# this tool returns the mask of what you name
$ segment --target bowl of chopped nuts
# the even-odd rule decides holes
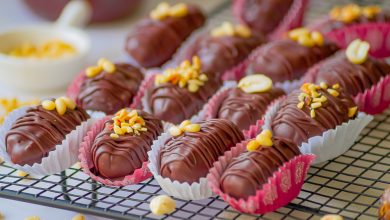
[[[64,88],[71,82],[74,77],[86,64],[87,56],[90,50],[90,40],[87,34],[82,30],[78,28],[87,23],[89,19],[90,11],[89,5],[84,1],[71,1],[55,24],[34,25],[19,27],[0,32],[0,74],[1,82],[12,88],[27,91],[47,91],[58,90]]]

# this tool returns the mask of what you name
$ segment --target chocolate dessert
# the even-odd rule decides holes
[[[234,158],[223,173],[220,180],[221,189],[226,193],[237,199],[244,199],[256,195],[256,191],[262,189],[263,184],[268,183],[268,178],[272,177],[274,172],[286,162],[287,162],[295,156],[299,155],[300,153],[297,145],[281,137],[275,137],[272,142],[272,146],[269,147],[261,146],[254,150],[245,152]],[[252,143],[249,141],[248,146]]]
[[[92,171],[96,174],[105,178],[114,179],[124,177],[133,173],[137,169],[142,167],[143,162],[148,160],[147,152],[151,149],[152,142],[163,132],[163,126],[160,120],[145,112],[138,110],[126,111],[128,110],[121,110],[114,118],[106,121],[104,129],[96,137],[91,148],[92,158],[94,167]]]
[[[12,127],[6,135],[6,149],[13,163],[23,166],[27,164],[31,166],[35,163],[40,163],[44,157],[48,156],[49,152],[55,150],[55,146],[62,143],[66,135],[76,129],[76,127],[88,119],[88,115],[84,110],[77,106],[68,98],[63,97],[55,100],[47,100],[41,103],[42,105],[28,109],[24,116],[16,120]]]
[[[235,12],[235,14],[238,18],[252,29],[258,31],[256,32],[267,34],[275,30],[280,23],[286,15],[293,4],[294,0],[236,0],[233,5]]]
[[[296,90],[287,96],[287,99],[283,101],[272,122],[272,130],[275,136],[285,138],[292,141],[299,146],[311,137],[319,135],[330,129],[334,129],[336,126],[356,117],[358,110],[351,96],[337,84],[330,86],[324,83],[318,85],[306,83],[301,87],[301,90]]]
[[[156,77],[155,83],[148,89],[146,97],[148,106],[152,114],[162,120],[177,124],[184,120],[189,118],[200,111],[203,106],[212,95],[217,91],[221,84],[219,77],[213,77],[206,73],[201,72],[201,62],[196,56],[192,65],[189,61],[184,61],[180,66],[174,69],[167,69],[162,74],[158,74]]]
[[[151,12],[150,17],[141,21],[134,27],[132,32],[127,36],[125,49],[128,54],[136,63],[145,68],[156,67],[160,66],[169,60],[185,39],[195,30],[202,26],[205,21],[205,17],[201,10],[196,6],[183,3],[171,6],[166,3],[160,3],[155,10]]]
[[[251,51],[265,42],[265,38],[260,34],[254,33],[246,27],[241,25],[234,26],[228,22],[224,22],[221,26],[216,28],[212,31],[199,36],[184,47],[180,49],[177,55],[175,57],[173,62],[177,64],[185,60],[191,59],[194,56],[198,56],[202,62],[202,71],[209,73],[218,73],[220,74],[230,69],[238,64],[242,61],[249,55]]]
[[[325,41],[321,44],[315,44],[309,39],[309,44],[305,45],[290,39],[284,39],[271,42],[258,49],[260,51],[255,51],[253,59],[248,65],[247,74],[260,73],[265,75],[271,78],[273,82],[280,82],[298,79],[313,65],[335,53],[339,48],[333,43]]]
[[[194,182],[198,182],[200,178],[205,177],[215,161],[226,151],[227,151],[237,143],[243,140],[244,137],[240,130],[230,121],[223,119],[212,119],[195,124],[183,124],[180,126],[185,132],[176,134],[175,129],[170,129],[171,134],[175,135],[167,141],[162,149],[159,153],[158,160],[158,164],[161,176],[182,182],[186,182],[190,184]]]
[[[140,84],[144,77],[140,70],[128,64],[122,63],[117,64],[113,64],[115,70],[111,71],[108,71],[98,66],[87,69],[87,73],[95,71],[96,73],[85,77],[80,89],[79,93],[76,99],[76,103],[85,109],[90,110],[103,112],[107,114],[113,114],[122,108],[129,107],[138,90]]]

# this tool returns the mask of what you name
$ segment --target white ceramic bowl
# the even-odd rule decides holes
[[[78,29],[69,26],[47,25],[34,26],[20,27],[0,33],[0,81],[13,88],[28,91],[40,91],[57,90],[66,87],[74,77],[85,65],[87,56],[90,50],[90,40],[86,33]],[[67,56],[61,57],[57,59],[41,58],[22,58],[9,56],[3,53],[8,52],[13,48],[18,47],[25,42],[32,42],[35,46],[54,39],[59,39],[72,45],[76,48],[77,53]]]

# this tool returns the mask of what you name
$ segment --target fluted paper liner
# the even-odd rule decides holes
[[[268,182],[263,185],[261,189],[256,191],[256,194],[245,199],[243,198],[237,199],[223,192],[220,185],[220,180],[225,170],[235,157],[246,151],[246,144],[250,141],[246,139],[246,141],[239,143],[229,151],[219,158],[219,159],[210,170],[210,172],[207,177],[209,185],[213,192],[219,196],[233,208],[243,213],[256,214],[262,214],[274,211],[279,208],[286,205],[298,196],[311,163],[315,159],[315,155],[311,154],[298,155],[282,165],[272,176],[268,178]]]
[[[289,10],[284,17],[280,22],[273,32],[270,33],[268,37],[273,40],[282,37],[285,32],[291,29],[301,26],[302,24],[304,13],[309,1],[310,0],[294,0]],[[240,13],[243,9],[241,8],[244,6],[245,0],[234,0],[232,5],[233,13],[234,17],[241,23],[245,24],[245,21],[241,18]]]
[[[47,157],[44,157],[40,163],[35,163],[31,166],[27,165],[22,166],[17,164],[12,163],[11,159],[9,155],[6,150],[6,135],[12,127],[16,120],[24,116],[30,107],[25,107],[15,110],[8,115],[0,129],[0,156],[3,157],[4,161],[10,164],[15,168],[36,176],[49,175],[57,173],[63,171],[67,169],[77,162],[77,158],[79,146],[79,143],[81,143],[83,138],[87,132],[88,128],[92,121],[92,118],[87,121],[83,122],[78,126],[73,131],[66,135],[62,143],[55,146],[54,150],[50,151]]]
[[[178,181],[167,178],[162,177],[159,172],[159,166],[157,162],[158,160],[159,153],[164,146],[166,142],[171,136],[169,133],[164,133],[153,143],[151,151],[148,152],[150,162],[148,166],[151,172],[161,187],[167,194],[181,199],[188,200],[196,200],[205,199],[211,197],[213,194],[211,190],[208,185],[208,181],[207,181],[206,177],[201,177],[199,181],[191,184],[185,182],[181,183]]]
[[[380,58],[385,58],[390,56],[390,23],[363,23],[344,27],[327,33],[325,35],[326,38],[333,41],[338,44],[341,48],[345,48],[354,40],[359,38],[360,39],[369,42],[370,46],[370,54],[375,57]]]
[[[155,76],[158,74],[155,72],[153,73],[147,74],[139,87],[138,91],[134,98],[132,103],[130,106],[131,108],[140,109],[144,110],[146,112],[151,113],[151,111],[147,103],[148,100],[146,94],[147,96],[147,91],[149,87],[153,85],[155,78]]]
[[[122,180],[113,180],[99,176],[98,176],[91,172],[91,169],[94,168],[92,156],[91,148],[97,135],[105,128],[105,122],[113,117],[107,116],[96,122],[88,132],[80,146],[79,153],[79,157],[81,165],[83,169],[84,173],[88,174],[94,180],[105,185],[114,186],[124,186],[138,183],[144,181],[152,176],[147,167],[148,161],[143,162],[142,167],[137,169],[130,175],[125,176]]]
[[[390,73],[385,76],[381,77],[381,79],[374,85],[353,97],[355,102],[358,106],[360,111],[364,112],[368,114],[379,114],[385,111],[390,105]],[[325,61],[319,63],[308,71],[302,79],[305,82],[315,82],[318,74],[319,70]]]
[[[309,138],[307,142],[302,144],[299,148],[302,154],[313,154],[317,156],[314,163],[320,163],[329,160],[333,159],[341,155],[349,149],[354,143],[363,129],[364,129],[373,118],[373,116],[362,113],[364,112],[359,112],[356,118],[343,123],[340,125],[336,126],[336,128],[325,131],[321,136],[316,136]],[[273,120],[280,108],[283,100],[278,100],[280,101],[274,103],[269,109],[265,116],[263,129],[268,129],[272,131],[271,125]]]

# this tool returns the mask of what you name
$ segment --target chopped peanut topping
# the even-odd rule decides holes
[[[211,36],[216,37],[233,36],[237,36],[243,38],[248,38],[252,36],[252,34],[251,29],[246,26],[239,24],[241,25],[235,25],[235,26],[229,22],[223,22],[221,26],[214,28],[211,32]]]
[[[273,146],[272,137],[272,132],[269,130],[263,130],[261,133],[256,136],[256,138],[248,142],[247,146],[246,146],[248,151],[250,152],[258,149],[261,147],[271,147]]]
[[[44,109],[49,111],[56,110],[59,115],[64,115],[68,109],[73,110],[76,108],[76,105],[70,98],[66,97],[60,97],[53,101],[51,100],[43,100],[41,104]]]
[[[339,84],[335,84],[330,87],[324,82],[322,82],[318,85],[313,84],[309,83],[306,83],[301,86],[301,91],[303,92],[298,95],[298,99],[299,101],[296,108],[303,109],[304,106],[308,106],[310,110],[310,116],[315,119],[316,113],[316,109],[321,108],[327,100],[327,97],[322,93],[325,91],[329,93],[331,95],[337,98],[340,94],[338,90],[339,89],[341,88]],[[357,111],[357,107],[354,107],[349,109],[348,116],[350,117],[354,117]]]
[[[198,132],[202,129],[201,128],[200,124],[192,124],[189,120],[185,120],[178,126],[172,126],[169,130],[170,134],[173,136],[179,136],[185,132],[189,132],[191,133]]]
[[[148,131],[147,130],[146,126],[145,128],[145,123],[144,119],[140,116],[139,116],[137,111],[135,110],[128,111],[127,109],[123,109],[118,112],[115,115],[112,119],[114,123],[113,124],[113,129],[114,133],[110,133],[110,137],[115,139],[120,137],[118,136],[128,134],[140,135],[140,132]]]
[[[294,41],[299,43],[301,45],[308,47],[318,46],[322,46],[324,42],[324,40],[323,36],[320,32],[316,31],[310,31],[309,29],[302,27],[301,28],[297,28],[292,30],[287,33],[288,38],[289,38]]]
[[[73,217],[72,216],[72,220],[85,220],[85,216],[81,214],[78,214]]]
[[[370,47],[369,43],[365,41],[361,41],[360,39],[356,39],[350,43],[345,52],[346,54],[347,59],[352,63],[355,64],[361,64],[365,62],[367,60]]]
[[[158,196],[153,198],[150,203],[150,208],[151,212],[155,215],[163,215],[172,213],[176,208],[176,202],[170,197],[166,195],[160,195]]]
[[[19,99],[13,98],[11,99],[0,99],[0,125],[4,122],[5,118],[8,114],[14,110],[24,106],[28,106],[40,104],[38,100],[32,100],[24,102],[17,100]]]
[[[270,90],[272,88],[273,84],[272,80],[268,77],[264,75],[260,74],[253,74],[255,75],[250,75],[245,77],[240,80],[237,86],[239,88],[245,92],[246,93],[253,93],[266,92]]]
[[[114,63],[105,58],[98,59],[97,66],[93,66],[89,67],[85,70],[85,73],[88,78],[92,78],[97,76],[98,75],[103,71],[104,71],[110,74],[114,73],[116,71],[116,67]]]
[[[361,16],[364,16],[370,19],[372,18],[381,12],[381,8],[378,6],[374,5],[363,7],[361,7],[355,4],[349,4],[342,7],[335,7],[330,11],[329,15],[331,19],[339,21],[346,23],[350,23],[356,20]]]
[[[39,58],[46,58],[57,59],[68,55],[72,55],[76,53],[76,49],[72,45],[61,40],[50,40],[52,41],[48,41],[41,45],[37,46],[31,43],[27,42],[20,45],[20,46],[13,49],[9,52],[6,54],[8,55],[16,57]]]
[[[166,70],[161,74],[156,75],[155,81],[155,85],[157,86],[164,83],[171,83],[178,86],[182,88],[186,87],[191,92],[197,92],[201,86],[203,86],[208,79],[207,75],[201,73],[201,62],[198,56],[194,56],[192,59],[192,64],[187,60],[182,62],[178,67],[174,68],[170,68]]]
[[[163,3],[158,4],[156,8],[150,12],[150,17],[155,20],[164,20],[165,18],[172,17],[183,17],[187,15],[188,13],[188,8],[186,4],[182,3],[181,3],[171,6],[167,3],[165,2],[161,2]]]

